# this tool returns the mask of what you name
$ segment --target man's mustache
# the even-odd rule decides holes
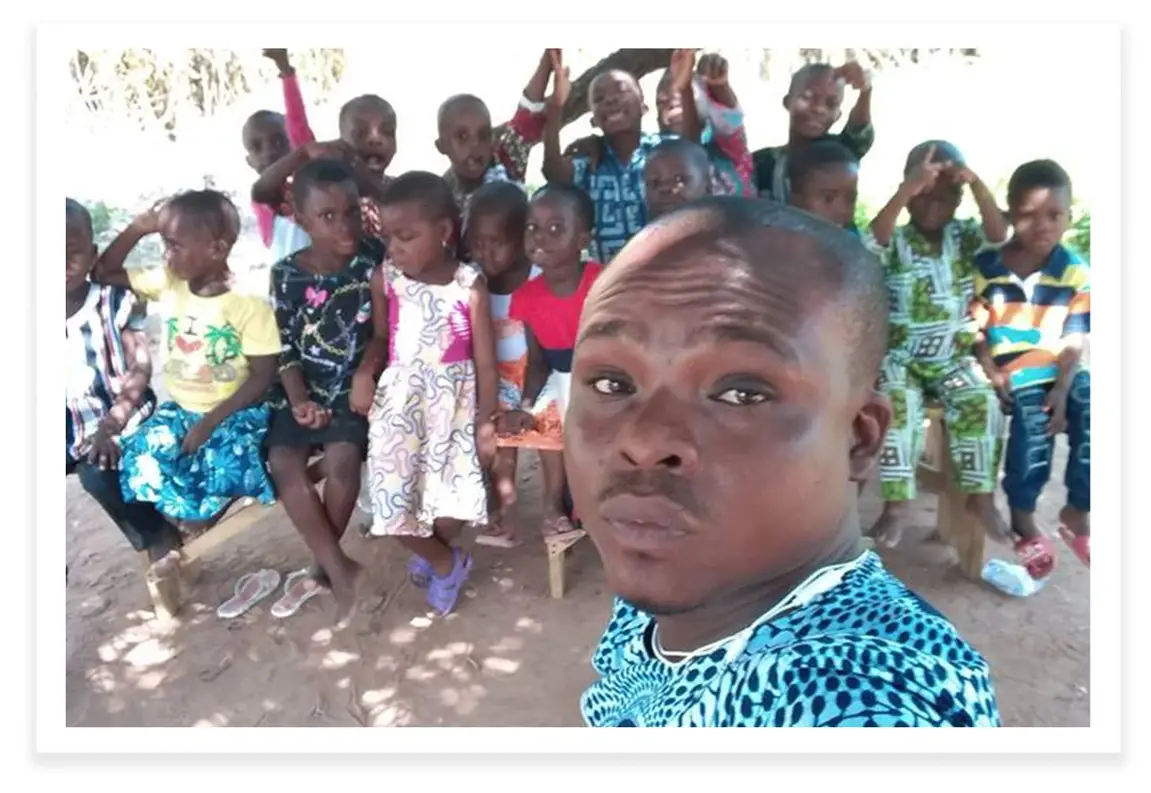
[[[622,495],[641,497],[659,496],[677,505],[692,517],[698,520],[704,516],[705,510],[697,498],[694,491],[683,478],[662,470],[654,471],[629,471],[612,474],[604,488],[600,491],[598,499],[601,503],[611,498]]]

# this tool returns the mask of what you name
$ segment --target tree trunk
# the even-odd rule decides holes
[[[592,81],[597,75],[610,70],[621,70],[630,73],[638,80],[651,73],[668,67],[673,49],[654,49],[624,48],[613,52],[572,80],[571,93],[563,108],[562,117],[562,126],[566,126],[578,119],[588,112],[588,92]],[[493,130],[493,139],[498,139],[506,125],[501,125]]]

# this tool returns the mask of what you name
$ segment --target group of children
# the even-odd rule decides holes
[[[473,562],[456,540],[465,524],[482,525],[479,542],[508,548],[521,540],[513,516],[518,448],[538,450],[544,475],[544,536],[561,539],[581,533],[564,483],[562,428],[580,311],[598,274],[649,220],[711,193],[787,202],[857,234],[884,262],[892,304],[889,350],[880,384],[896,408],[880,471],[887,506],[874,534],[887,545],[897,543],[915,487],[925,399],[943,401],[959,483],[990,531],[1012,535],[1033,576],[1049,574],[1055,552],[1034,522],[1035,500],[1050,474],[1052,435],[1066,427],[1073,445],[1061,534],[1085,564],[1089,558],[1089,377],[1079,358],[1089,326],[1088,268],[1060,242],[1070,218],[1070,178],[1053,162],[1022,165],[1011,181],[1006,214],[952,144],[933,140],[912,150],[900,188],[867,229],[854,228],[859,162],[872,144],[869,79],[857,64],[806,66],[797,72],[783,101],[791,120],[788,143],[752,154],[723,57],[676,49],[657,90],[658,134],[643,133],[644,97],[636,77],[618,70],[598,74],[588,89],[588,109],[599,134],[560,150],[561,111],[571,89],[559,49],[543,53],[510,122],[494,129],[487,106],[474,95],[454,95],[439,108],[436,148],[450,161],[447,173],[386,173],[396,149],[396,113],[385,99],[366,94],[343,105],[337,141],[315,142],[286,51],[264,50],[280,69],[287,114],[260,111],[243,126],[243,143],[254,172],[253,206],[273,264],[269,295],[245,295],[233,288],[227,258],[240,230],[239,211],[225,195],[211,190],[182,193],[135,219],[102,254],[96,251],[88,212],[67,200],[68,465],[133,543],[159,564],[179,553],[178,523],[211,524],[235,498],[279,499],[316,560],[314,567],[290,575],[273,613],[286,617],[319,592],[332,592],[340,622],[353,610],[361,568],[339,545],[357,502],[371,517],[370,535],[396,537],[411,553],[408,574],[440,614],[452,610]],[[156,302],[164,318],[166,404],[156,405],[140,301]],[[142,236],[155,233],[165,241],[165,268],[127,272],[123,261]],[[992,504],[1008,414],[1012,418],[1005,481],[1012,522],[1004,527]],[[529,151],[542,142],[546,185],[529,197],[523,187]],[[860,92],[843,133],[829,134],[841,111],[845,83]],[[981,225],[954,219],[966,188],[980,205]],[[326,479],[321,494],[313,487],[307,462],[321,448]]]

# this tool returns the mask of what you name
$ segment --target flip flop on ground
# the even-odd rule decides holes
[[[263,569],[254,573],[248,573],[240,577],[235,584],[233,597],[221,604],[217,609],[217,615],[222,619],[235,619],[248,611],[255,605],[272,593],[280,585],[280,575],[277,571],[270,569]]]
[[[270,613],[274,618],[283,619],[294,615],[312,598],[328,591],[326,587],[317,582],[312,576],[312,568],[303,568],[292,573],[284,580],[284,594],[271,606]]]

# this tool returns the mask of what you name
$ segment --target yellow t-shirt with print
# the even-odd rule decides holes
[[[164,369],[164,382],[174,401],[186,410],[198,413],[209,412],[237,391],[250,374],[247,356],[278,355],[282,348],[273,309],[259,297],[231,291],[210,298],[193,295],[185,281],[173,277],[165,267],[129,273],[132,289],[141,298],[158,304],[164,321],[163,343],[167,353]]]

